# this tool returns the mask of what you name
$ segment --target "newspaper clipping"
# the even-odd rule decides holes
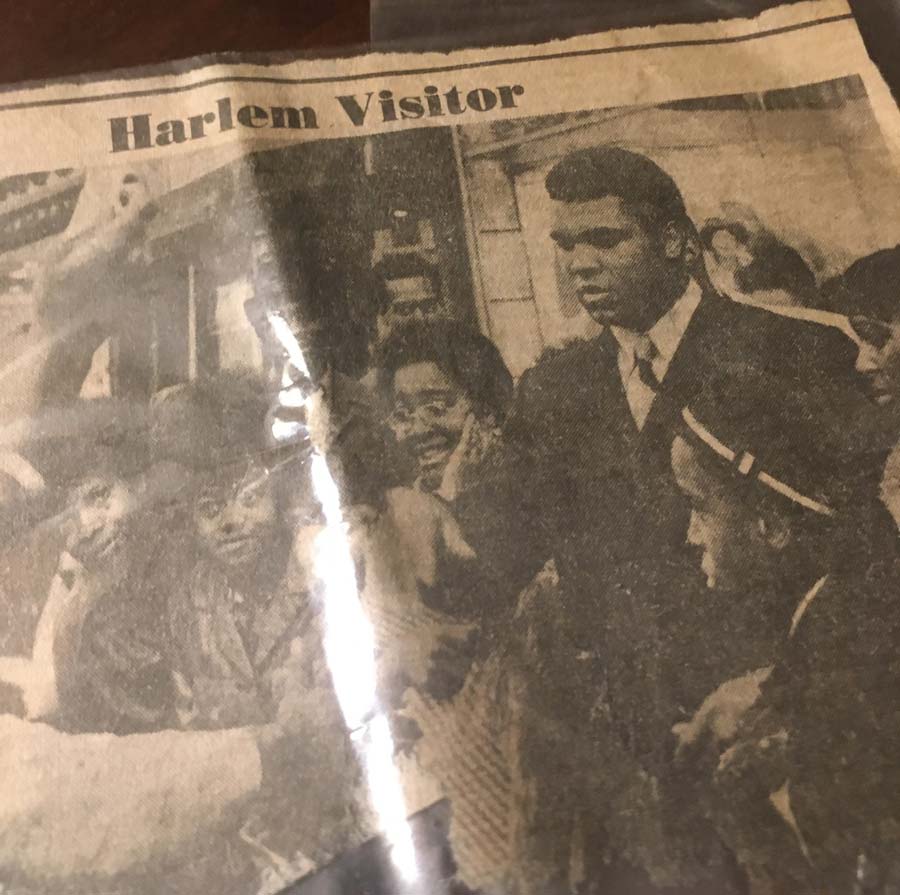
[[[843,0],[824,0],[775,9],[754,20],[622,31],[533,46],[262,65],[203,62],[0,91],[0,843],[2,894],[475,895],[845,895],[900,892],[900,454],[900,116]]]

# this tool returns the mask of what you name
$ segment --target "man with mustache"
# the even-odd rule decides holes
[[[699,262],[698,241],[683,198],[673,179],[648,157],[621,148],[597,147],[568,154],[551,169],[545,182],[555,217],[552,232],[562,267],[587,315],[604,329],[599,337],[550,350],[523,376],[504,433],[505,458],[496,475],[460,497],[456,506],[470,542],[485,546],[483,555],[497,564],[498,577],[516,593],[549,557],[557,560],[565,609],[555,615],[557,649],[541,663],[529,700],[543,712],[531,760],[536,779],[547,779],[546,806],[558,802],[560,786],[571,787],[568,804],[584,806],[582,829],[598,859],[587,872],[594,884],[613,891],[648,884],[639,864],[653,871],[654,858],[641,853],[631,833],[620,844],[605,826],[601,806],[622,795],[610,792],[612,776],[637,780],[633,801],[655,796],[640,780],[664,774],[668,763],[668,732],[683,706],[697,703],[733,662],[731,639],[702,615],[697,595],[704,589],[684,542],[689,512],[672,476],[668,451],[677,414],[722,361],[738,362],[788,380],[815,375],[843,378],[853,374],[853,345],[842,333],[727,300],[713,291]],[[664,870],[667,860],[656,860],[657,879],[679,880],[683,868]],[[534,825],[567,834],[559,816]],[[614,759],[603,753],[613,738],[622,745]],[[623,761],[629,773],[611,771],[609,761]]]

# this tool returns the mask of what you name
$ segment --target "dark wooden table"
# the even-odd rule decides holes
[[[224,51],[281,51],[365,45],[369,35],[369,0],[149,0],[0,0],[0,83],[63,76],[106,69],[151,64],[201,54]]]

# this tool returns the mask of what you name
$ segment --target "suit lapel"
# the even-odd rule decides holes
[[[689,403],[711,359],[710,355],[714,346],[708,345],[710,332],[715,326],[718,305],[725,300],[713,294],[704,293],[684,333],[660,388],[660,394],[667,398],[667,407],[676,409],[679,414],[682,407]]]
[[[683,407],[689,403],[697,387],[697,382],[702,380],[708,361],[709,346],[707,337],[714,318],[717,302],[723,301],[719,297],[704,293],[684,332],[654,401],[643,431],[654,438],[662,437],[670,442],[674,427]]]
[[[636,441],[640,434],[628,401],[618,364],[619,346],[608,327],[598,341],[601,345],[601,352],[598,363],[596,380],[592,383],[594,406],[598,408],[601,418],[601,426],[610,427],[615,424],[626,443],[630,444]]]

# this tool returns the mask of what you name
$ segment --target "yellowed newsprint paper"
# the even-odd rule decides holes
[[[627,895],[884,895],[900,891],[900,211],[899,113],[842,0],[779,7],[754,20],[612,32],[534,46],[254,64],[206,61],[0,89],[0,892],[6,895]]]

